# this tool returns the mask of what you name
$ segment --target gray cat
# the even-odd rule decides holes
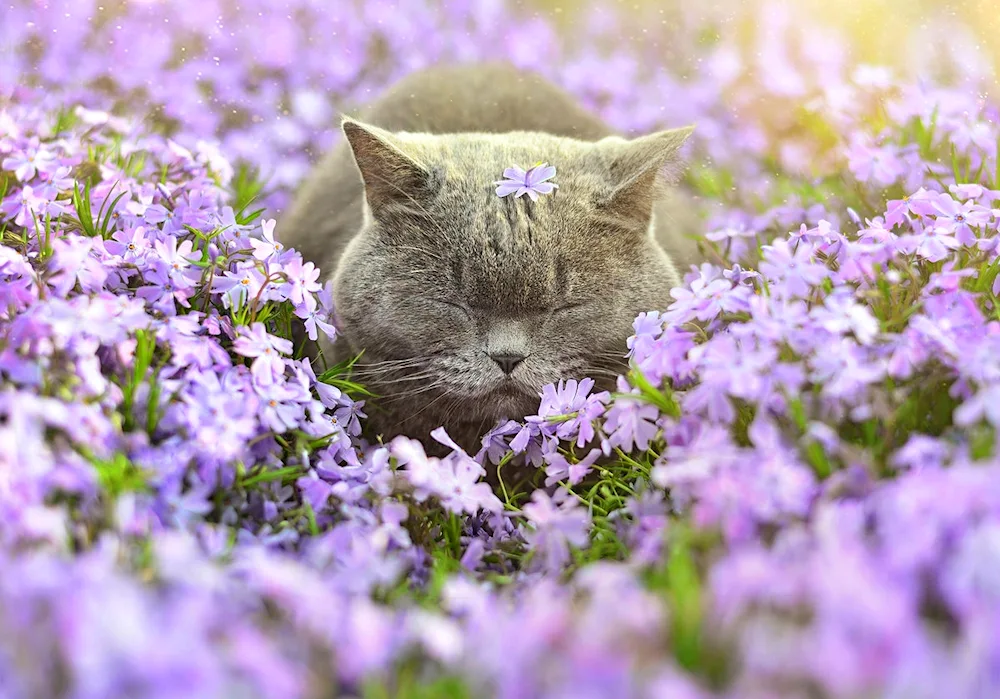
[[[695,260],[696,246],[678,229],[689,229],[692,207],[663,183],[691,129],[676,129],[626,141],[566,93],[537,76],[500,64],[428,69],[405,78],[342,127],[346,137],[316,168],[278,228],[284,241],[332,276],[340,340],[324,354],[341,358],[365,351],[356,376],[379,396],[369,422],[385,439],[402,433],[424,440],[440,424],[466,449],[476,450],[479,435],[500,419],[536,412],[541,386],[565,378],[591,376],[607,387],[624,367],[625,342],[637,313],[666,307],[681,270]],[[498,196],[496,183],[511,165],[527,169],[541,160],[555,167],[557,189],[532,201],[529,196]]]

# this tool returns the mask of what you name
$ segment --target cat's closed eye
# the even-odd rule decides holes
[[[448,299],[436,298],[427,299],[434,303],[456,309],[465,315],[467,319],[472,319],[472,313],[468,306]]]
[[[557,317],[581,308],[587,305],[585,302],[578,301],[564,303],[558,306],[546,308],[540,308],[534,311],[524,311],[526,315],[553,316]],[[428,301],[435,304],[453,309],[461,313],[468,319],[473,319],[473,312],[475,308],[464,303],[445,298],[435,297],[425,299]]]

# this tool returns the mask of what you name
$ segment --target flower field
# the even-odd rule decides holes
[[[860,63],[847,42],[793,3],[667,3],[625,12],[619,4],[583,11],[570,30],[520,4],[496,1],[131,0],[9,0],[0,14],[0,698],[335,697],[396,698],[977,698],[1000,697],[1000,118],[992,66],[958,47],[954,25],[918,36],[934,65]],[[543,72],[629,134],[696,123],[684,185],[699,195],[707,263],[690,271],[670,306],[641,314],[622,353],[632,366],[611,394],[583,378],[544,388],[537,413],[491,428],[478,452],[431,458],[413,438],[381,443],[363,427],[376,401],[348,365],[309,361],[291,331],[300,322],[311,339],[336,336],[326,275],[281,243],[281,213],[309,167],[337,138],[337,119],[404,74],[428,64],[502,59]],[[503,478],[525,464],[539,489],[516,488]],[[497,491],[482,480],[499,472]]]

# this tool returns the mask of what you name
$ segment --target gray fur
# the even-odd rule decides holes
[[[360,114],[360,120],[344,119],[345,141],[329,154],[306,184],[280,230],[284,241],[333,275],[340,355],[365,350],[358,377],[381,397],[370,421],[385,438],[402,433],[421,438],[441,423],[463,446],[474,449],[479,433],[503,417],[518,417],[536,410],[540,386],[558,379],[591,375],[607,383],[623,365],[624,341],[638,312],[666,307],[670,289],[679,283],[678,266],[694,262],[694,246],[673,227],[678,200],[663,187],[663,172],[671,166],[690,129],[666,131],[629,141],[618,136],[565,93],[539,78],[499,64],[427,70],[403,80]],[[527,168],[539,160],[555,165],[558,190],[535,201],[496,196],[494,183],[511,164]],[[497,352],[527,355],[508,378],[488,355]]]

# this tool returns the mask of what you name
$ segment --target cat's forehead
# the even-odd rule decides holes
[[[603,183],[599,161],[593,162],[593,144],[570,139],[531,133],[463,134],[438,137],[437,153],[428,153],[431,167],[444,174],[442,185],[428,207],[440,219],[443,229],[451,230],[465,242],[506,266],[516,266],[529,275],[547,267],[566,253],[586,245],[586,220],[592,212],[595,195]],[[557,186],[549,193],[540,193],[534,199],[526,194],[500,196],[498,186],[508,168],[527,170],[541,162],[556,168],[549,182]]]
[[[483,183],[488,184],[503,179],[505,170],[512,167],[526,170],[540,163],[546,163],[555,168],[556,173],[552,181],[558,183],[559,178],[571,178],[591,170],[599,165],[593,144],[544,134],[515,132],[506,134],[464,134],[436,137],[437,164],[444,166],[447,179],[454,182]]]

